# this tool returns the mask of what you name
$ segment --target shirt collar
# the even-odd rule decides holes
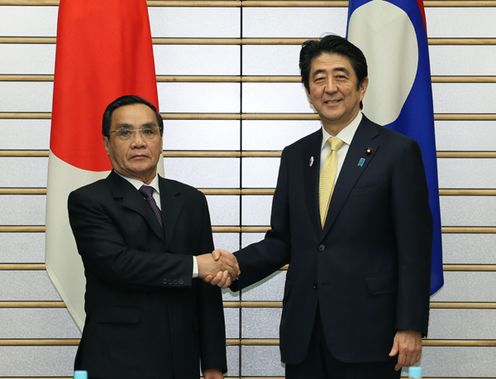
[[[159,194],[160,194],[158,177],[158,173],[156,175],[150,183],[151,184],[147,184],[137,179],[127,177],[116,172],[117,174],[126,180],[130,183],[138,190],[144,185],[150,186],[153,187],[155,191]]]
[[[342,140],[345,144],[350,145],[356,131],[363,117],[362,112],[358,112],[357,116],[343,129],[334,137],[336,137]],[[333,136],[327,132],[323,126],[322,127],[323,137],[321,147],[321,151],[326,145],[327,140]]]

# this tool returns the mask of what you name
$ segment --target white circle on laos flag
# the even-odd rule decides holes
[[[350,17],[348,29],[348,40],[360,48],[367,59],[369,83],[364,100],[364,114],[373,121],[381,125],[387,125],[397,119],[413,85],[418,67],[418,48],[415,30],[408,15],[400,8],[386,1],[380,0],[373,0],[356,9]]]

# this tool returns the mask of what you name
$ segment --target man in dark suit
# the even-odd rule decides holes
[[[427,334],[432,227],[425,177],[420,150],[414,141],[371,122],[361,112],[361,103],[368,85],[366,60],[361,51],[349,42],[339,36],[327,36],[322,39],[304,42],[300,55],[301,76],[310,102],[320,116],[323,128],[285,148],[282,154],[278,179],[272,205],[271,228],[264,239],[235,253],[242,273],[230,288],[239,290],[256,282],[289,263],[285,284],[280,332],[280,347],[282,360],[286,365],[286,377],[290,379],[379,379],[400,378],[400,368],[417,363],[421,354],[421,338]],[[210,283],[222,286],[230,283],[217,276]],[[228,252],[218,251],[215,259],[228,258]]]
[[[225,334],[222,300],[220,290],[197,279],[221,271],[232,276],[237,275],[232,259],[233,268],[214,261],[210,253],[196,256],[200,252],[211,252],[213,248],[210,219],[205,196],[191,186],[157,176],[157,164],[162,153],[163,121],[152,104],[136,96],[123,96],[110,104],[104,114],[102,131],[104,144],[114,169],[107,178],[83,187],[71,193],[68,202],[70,222],[85,269],[86,283],[85,305],[86,319],[74,367],[89,371],[90,378],[111,379],[198,379],[202,370],[205,379],[222,379],[226,368]]]

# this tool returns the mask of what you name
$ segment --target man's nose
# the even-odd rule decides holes
[[[325,85],[324,91],[327,92],[332,93],[336,91],[337,89],[337,87],[335,81],[334,82],[333,78],[328,78]]]
[[[134,147],[140,147],[145,145],[145,142],[142,134],[140,130],[133,130],[133,132],[131,138],[131,145]]]

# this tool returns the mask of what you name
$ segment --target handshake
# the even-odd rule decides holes
[[[230,252],[221,249],[217,249],[210,253],[204,254],[197,256],[198,270],[198,277],[202,279],[204,282],[216,285],[221,288],[228,288],[232,283],[240,274],[240,269],[236,257]]]

